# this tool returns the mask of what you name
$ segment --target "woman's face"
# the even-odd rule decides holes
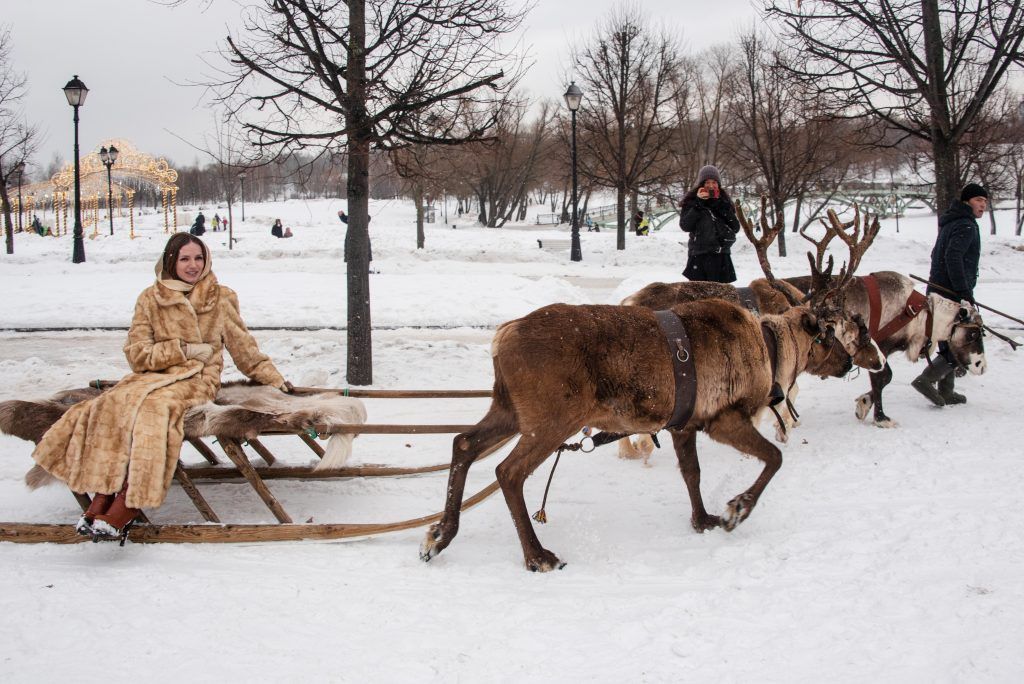
[[[178,279],[190,284],[195,284],[201,276],[205,266],[205,260],[202,248],[198,244],[190,242],[183,246],[180,250],[176,264],[176,275]]]
[[[708,190],[709,194],[715,194],[715,192],[719,190],[719,183],[713,179],[709,179],[705,181],[705,182],[703,187]]]

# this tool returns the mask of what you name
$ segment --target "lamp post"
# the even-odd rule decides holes
[[[110,235],[113,236],[114,232],[112,210],[112,183],[111,168],[117,159],[119,152],[112,143],[109,148],[105,147],[101,147],[100,154],[100,158],[107,171],[108,181],[108,213],[110,224]]]
[[[89,90],[76,74],[73,78],[63,88],[69,105],[73,107],[74,113],[74,157],[75,163],[74,167],[75,189],[75,221],[73,233],[73,252],[72,259],[73,263],[85,263],[85,256],[81,216],[81,199],[78,126],[79,120],[79,107],[83,105]]]
[[[23,208],[22,187],[25,165],[24,161],[20,161],[13,167],[13,172],[17,175],[18,191],[18,201],[17,232],[23,232],[23,223],[22,218]]]
[[[583,94],[580,88],[572,82],[563,96],[571,113],[572,158],[572,215],[570,261],[581,261],[582,257],[579,233],[578,204],[577,148],[576,139],[576,113],[580,106]]]
[[[245,208],[244,185],[244,181],[248,174],[244,171],[240,171],[237,175],[240,181],[241,187],[240,191],[241,199],[241,209],[242,217],[241,219],[244,224],[245,218]]]

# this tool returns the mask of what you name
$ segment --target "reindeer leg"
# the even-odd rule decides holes
[[[706,530],[720,526],[722,521],[718,516],[708,515],[704,505],[700,489],[701,472],[696,449],[696,431],[691,429],[678,432],[674,430],[670,431],[684,481],[686,485],[692,509],[691,524],[695,530],[702,533]]]
[[[515,435],[517,430],[510,415],[493,407],[488,414],[470,431],[457,435],[453,441],[453,451],[448,483],[444,514],[440,521],[430,527],[420,548],[420,557],[424,562],[428,562],[450,544],[458,532],[463,494],[468,470],[475,460],[497,449]]]
[[[767,485],[782,465],[782,456],[780,450],[760,434],[753,426],[748,417],[734,409],[727,409],[713,419],[707,429],[707,433],[713,440],[733,447],[742,452],[760,459],[765,465],[760,475],[749,489],[732,499],[727,505],[726,514],[722,521],[722,526],[729,532],[749,516]]]
[[[897,424],[884,413],[882,402],[882,390],[888,385],[892,378],[892,371],[887,361],[882,371],[870,374],[872,388],[871,392],[874,403],[874,426],[885,428],[896,427]]]
[[[516,528],[524,554],[524,560],[527,570],[545,572],[562,568],[566,565],[554,554],[543,547],[535,533],[524,499],[523,486],[528,476],[545,460],[572,434],[556,436],[544,436],[533,433],[523,435],[514,449],[496,468],[496,473]]]

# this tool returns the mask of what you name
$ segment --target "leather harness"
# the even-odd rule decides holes
[[[751,287],[737,287],[736,291],[742,306],[756,315],[761,315],[758,307],[756,298]]]
[[[877,280],[873,274],[859,277],[865,287],[868,296],[869,308],[869,320],[868,327],[870,336],[876,343],[880,343],[887,339],[907,325],[923,311],[926,311],[926,340],[932,340],[933,317],[925,295],[913,289],[902,310],[883,327],[879,329],[880,318],[882,309],[881,295]]]
[[[672,416],[663,429],[683,428],[690,419],[695,407],[697,392],[697,376],[690,341],[680,317],[671,310],[655,311],[658,323],[665,337],[671,355],[675,382],[675,401]]]

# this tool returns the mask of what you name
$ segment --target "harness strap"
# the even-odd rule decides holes
[[[689,338],[679,316],[670,310],[654,312],[665,338],[672,360],[675,388],[675,401],[672,416],[664,429],[680,428],[686,425],[694,411],[697,393],[697,376]]]
[[[869,318],[868,327],[870,336],[877,342],[879,341],[878,332],[882,308],[880,291],[877,280],[873,274],[859,277],[866,290],[868,296],[869,310]]]
[[[882,306],[880,290],[876,277],[872,274],[859,277],[863,284],[868,295],[869,311],[868,327],[871,338],[877,343],[881,343],[906,326],[923,311],[927,311],[926,330],[926,337],[930,342],[932,334],[932,313],[926,296],[916,290],[912,290],[902,310],[883,327],[879,329]]]
[[[780,403],[787,400],[786,395],[778,381],[778,343],[775,331],[765,322],[761,322],[761,331],[767,350],[770,362],[772,383],[769,398],[769,407],[774,415],[783,433],[787,432],[785,424],[776,407]]]
[[[738,287],[736,291],[742,306],[756,315],[761,315],[757,304],[757,301],[752,288],[748,287]]]

